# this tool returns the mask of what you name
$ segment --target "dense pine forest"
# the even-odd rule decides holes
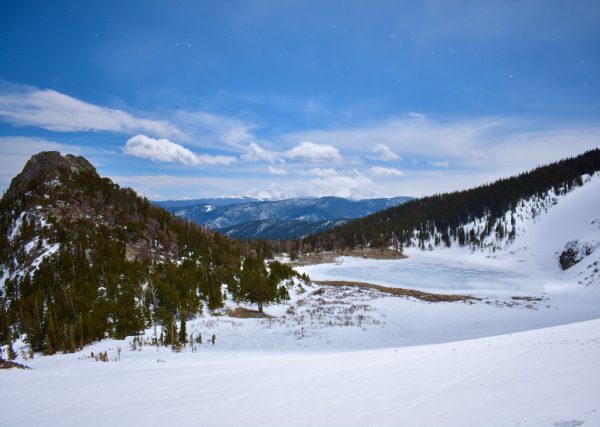
[[[600,149],[594,149],[575,157],[562,160],[521,174],[472,189],[420,198],[373,214],[363,218],[351,221],[325,232],[296,241],[271,241],[270,246],[277,251],[286,251],[294,254],[315,251],[327,251],[370,246],[377,247],[396,246],[399,250],[414,243],[425,249],[425,241],[448,247],[453,244],[468,245],[475,248],[481,245],[487,236],[495,235],[499,238],[514,238],[516,232],[514,226],[515,220],[513,215],[519,204],[532,198],[545,198],[551,190],[556,194],[563,194],[583,184],[582,177],[600,171]],[[482,226],[468,226],[475,221],[482,222]]]
[[[225,287],[236,299],[256,303],[262,311],[263,304],[287,298],[287,292],[280,282],[294,274],[290,268],[274,263],[268,270],[262,260],[271,254],[265,245],[237,242],[177,218],[128,189],[121,188],[110,180],[99,176],[93,166],[82,157],[62,156],[57,152],[43,152],[32,157],[23,170],[13,181],[0,202],[0,344],[10,344],[18,337],[24,337],[32,352],[72,352],[91,342],[108,337],[122,338],[139,333],[150,326],[155,326],[157,343],[172,345],[185,340],[185,321],[197,315],[204,309],[214,310],[223,306]]]

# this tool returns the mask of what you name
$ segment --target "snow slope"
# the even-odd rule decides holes
[[[31,361],[34,370],[0,372],[0,411],[3,425],[70,426],[144,425],[163,426],[239,426],[256,425],[265,426],[437,426],[537,426],[560,427],[600,425],[600,319],[521,333],[446,344],[349,352],[223,352],[209,346],[196,353],[155,352],[152,348],[139,352],[124,351],[120,361],[104,363],[82,358],[82,353],[41,358]]]
[[[434,246],[433,242],[425,241],[425,248],[429,247],[430,242],[433,250],[422,250],[418,248],[418,241],[414,241],[412,246],[404,249],[404,253],[412,258],[439,260],[441,262],[476,264],[484,265],[486,269],[500,269],[526,275],[546,283],[563,282],[600,286],[600,172],[592,176],[584,176],[584,185],[576,188],[564,195],[556,195],[553,191],[544,196],[522,201],[514,213],[515,220],[516,238],[512,240],[506,235],[500,239],[492,235],[485,239],[481,248],[472,248],[467,245],[460,247],[455,240],[449,249],[443,245]],[[560,268],[559,255],[571,241],[587,245],[593,251],[568,270],[564,271]],[[465,231],[472,228],[479,229],[485,224],[486,217],[465,225]],[[507,212],[505,222],[510,226],[511,212]]]
[[[565,196],[534,222],[527,227],[527,231],[517,239],[512,248],[513,254],[509,254],[508,258],[526,265],[529,268],[557,276],[566,280],[576,280],[590,284],[599,279],[598,271],[594,272],[600,258],[600,250],[597,250],[600,245],[600,177],[596,176],[588,181],[584,186],[577,188]],[[566,244],[571,241],[586,242],[590,244],[594,251],[580,262],[564,272],[559,269],[558,256],[564,249]]]

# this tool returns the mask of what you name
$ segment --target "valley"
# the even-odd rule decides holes
[[[147,324],[138,334],[106,337],[71,351],[47,356],[32,351],[25,335],[13,341],[14,362],[32,368],[0,371],[3,416],[12,424],[37,425],[97,425],[131,423],[197,425],[201,423],[240,425],[254,422],[266,425],[320,425],[342,420],[349,425],[396,425],[399,418],[411,425],[514,425],[567,426],[598,423],[600,415],[595,397],[600,391],[600,325],[600,290],[597,267],[600,260],[598,222],[600,175],[585,176],[581,185],[559,195],[553,192],[523,200],[506,217],[516,233],[491,233],[476,244],[459,245],[457,235],[449,244],[415,234],[401,246],[301,254],[293,262],[288,254],[276,254],[277,261],[292,264],[297,274],[284,278],[277,286],[286,288],[286,296],[265,303],[264,313],[258,313],[256,303],[239,298],[240,285],[223,283],[217,292],[222,304],[213,307],[201,301],[199,310],[185,322],[168,320]],[[17,216],[9,234],[10,241],[23,241],[27,213]],[[51,259],[60,248],[52,245],[52,234],[46,229],[43,258]],[[573,264],[564,270],[559,258],[572,247],[592,248],[570,254]],[[464,395],[476,396],[465,413],[458,404]],[[24,402],[32,398],[38,403],[26,411]],[[299,407],[308,408],[301,417],[291,416]],[[467,226],[476,228],[487,221],[477,219]],[[33,275],[41,262],[30,260]],[[267,402],[271,405],[267,415],[259,409]],[[166,335],[180,336],[167,345]],[[49,210],[36,208],[36,216]],[[26,243],[27,253],[36,245]],[[162,256],[177,257],[176,251]]]
[[[405,197],[353,200],[337,197],[305,198],[296,198],[281,200],[265,200],[250,198],[233,198],[203,199],[184,201],[157,201],[153,203],[168,210],[177,216],[207,227],[233,238],[244,239],[294,239],[325,231],[355,218],[363,217],[380,210],[401,204],[413,199],[412,197]]]

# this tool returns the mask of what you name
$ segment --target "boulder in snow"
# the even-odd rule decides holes
[[[563,251],[559,257],[559,261],[562,269],[566,270],[576,264],[580,261],[585,257],[591,254],[595,248],[591,243],[585,242],[580,242],[576,240],[574,241],[567,242]]]

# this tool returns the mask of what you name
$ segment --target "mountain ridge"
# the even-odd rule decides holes
[[[317,198],[295,198],[272,201],[254,199],[238,202],[239,199],[198,199],[201,203],[190,203],[186,201],[153,202],[176,215],[236,238],[296,238],[327,229],[346,220],[364,216],[379,210],[400,204],[413,198],[404,196],[392,198],[384,198],[353,200],[330,196]],[[285,232],[286,226],[298,231],[291,233]],[[271,220],[272,227],[264,227]]]

